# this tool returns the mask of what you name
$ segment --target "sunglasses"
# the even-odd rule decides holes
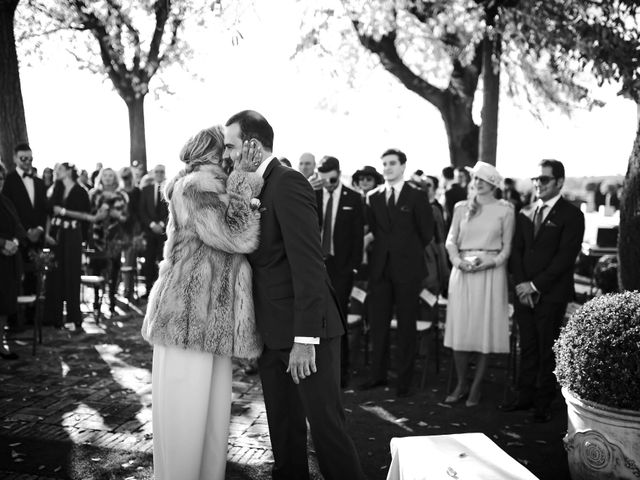
[[[556,178],[552,176],[542,175],[540,176],[531,178],[531,181],[535,183],[536,182],[540,183],[541,185],[545,185],[549,183],[550,181],[555,179]]]
[[[33,159],[33,157],[29,156],[20,156],[18,157],[20,161],[32,161]]]
[[[327,180],[330,184],[334,184],[338,182],[338,177],[330,177],[332,178],[328,178]]]
[[[370,176],[361,176],[359,179],[359,181],[367,181],[372,182],[374,181],[374,177]]]

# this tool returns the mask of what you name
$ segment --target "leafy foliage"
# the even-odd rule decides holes
[[[597,297],[586,303],[571,316],[554,347],[556,358],[556,375],[560,384],[573,392],[583,399],[613,407],[640,411],[640,292],[625,292],[618,294],[610,294]]]

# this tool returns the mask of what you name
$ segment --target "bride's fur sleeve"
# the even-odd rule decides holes
[[[175,219],[174,226],[176,230],[185,229],[194,231],[201,241],[213,248],[229,253],[249,253],[258,248],[260,216],[258,212],[253,210],[250,205],[251,198],[258,194],[262,185],[262,177],[253,173],[233,172],[226,182],[223,176],[210,171],[196,171],[177,179],[173,185],[173,194],[171,200],[172,213]]]

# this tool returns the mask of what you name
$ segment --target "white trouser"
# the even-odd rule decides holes
[[[232,391],[232,366],[230,358],[216,356],[212,354],[156,345],[153,356],[152,383],[153,403],[152,407],[154,452],[154,472],[156,480],[223,480],[225,475]]]

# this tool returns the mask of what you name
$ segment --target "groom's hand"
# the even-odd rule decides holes
[[[315,345],[311,344],[294,343],[290,353],[287,373],[290,373],[295,384],[299,384],[301,379],[304,379],[317,371],[315,360]]]

